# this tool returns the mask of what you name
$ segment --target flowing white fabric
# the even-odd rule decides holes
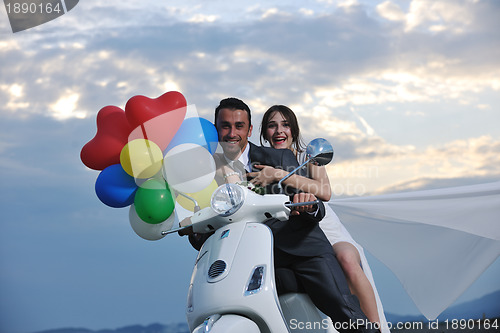
[[[422,314],[432,321],[462,294],[496,259],[500,254],[500,181],[495,183],[365,197],[338,199],[331,200],[329,204],[356,241],[387,266],[397,277]]]

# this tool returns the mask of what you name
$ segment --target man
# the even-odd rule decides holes
[[[359,302],[355,296],[351,295],[343,272],[335,257],[331,245],[317,223],[324,217],[324,207],[321,202],[316,206],[304,206],[293,212],[288,222],[272,219],[266,222],[274,236],[275,265],[277,269],[286,268],[292,270],[297,279],[317,307],[335,322],[347,323],[346,329],[340,329],[341,332],[369,332],[363,327],[349,324],[354,323],[367,322],[367,318],[360,309]],[[263,164],[290,170],[295,169],[298,165],[296,158],[290,150],[257,146],[247,141],[252,132],[251,115],[249,107],[241,100],[234,98],[228,98],[221,101],[215,112],[215,125],[217,129],[220,143],[224,152],[222,163],[227,163],[230,169],[220,176],[226,179],[236,173],[240,173],[244,177],[246,171],[251,171],[251,164]],[[312,201],[316,199],[311,193],[300,193],[296,190],[291,188],[284,188],[287,194],[295,193],[293,202],[303,202]],[[280,189],[274,183],[266,188],[267,193],[280,193]]]

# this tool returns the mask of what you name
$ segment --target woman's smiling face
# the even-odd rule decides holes
[[[288,121],[285,118],[279,111],[275,111],[271,116],[268,123],[266,125],[266,137],[269,142],[273,148],[282,149],[290,149],[292,145],[292,135],[290,125]]]

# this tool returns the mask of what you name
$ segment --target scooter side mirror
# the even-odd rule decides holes
[[[306,149],[306,160],[316,165],[323,166],[329,164],[332,160],[334,155],[334,151],[332,145],[326,140],[322,138],[318,138],[311,141],[308,145]]]
[[[307,145],[306,152],[306,159],[300,166],[296,168],[286,176],[279,181],[278,184],[279,188],[282,189],[282,182],[294,174],[301,168],[308,163],[312,163],[316,165],[322,166],[326,165],[331,162],[333,158],[334,152],[332,145],[326,140],[322,138],[318,138],[313,140]]]

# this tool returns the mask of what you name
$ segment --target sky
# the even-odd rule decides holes
[[[131,324],[166,323],[184,321],[185,296],[196,253],[184,239],[173,234],[157,242],[144,241],[133,232],[128,221],[128,209],[113,209],[99,202],[93,189],[98,172],[85,167],[79,157],[82,146],[96,135],[95,114],[107,104],[122,107],[134,95],[155,98],[170,90],[180,91],[201,116],[213,121],[213,111],[220,99],[233,95],[244,100],[252,108],[254,129],[251,141],[258,144],[258,125],[264,111],[273,104],[287,104],[297,113],[305,141],[324,136],[335,146],[335,160],[327,167],[335,197],[361,196],[500,181],[500,20],[500,2],[495,0],[379,1],[346,0],[260,1],[173,1],[85,0],[64,15],[48,23],[12,34],[5,7],[0,5],[0,211],[0,333],[26,333],[58,327],[116,328]],[[386,312],[401,314],[419,313],[396,279],[376,258],[369,258]],[[500,289],[500,263],[498,259],[456,302],[471,300]]]

